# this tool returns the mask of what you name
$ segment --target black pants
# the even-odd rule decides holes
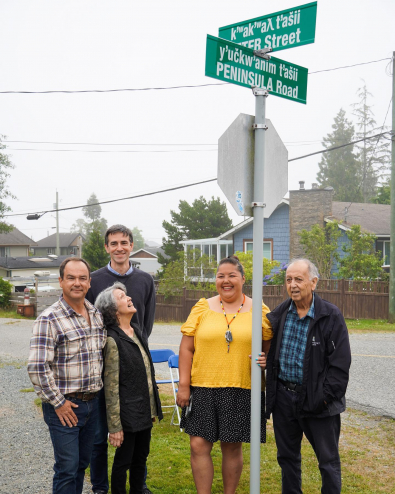
[[[276,403],[273,412],[273,424],[277,449],[277,459],[282,471],[282,494],[301,494],[301,442],[304,433],[312,446],[318,460],[322,481],[321,494],[337,494],[341,492],[341,471],[338,447],[340,432],[340,414],[333,416],[321,418],[300,418],[296,410],[299,397],[297,393],[288,390],[279,382],[277,389]]]
[[[151,428],[133,433],[124,431],[124,440],[120,448],[117,448],[114,459],[111,478],[111,490],[112,494],[126,494],[126,484],[127,472],[130,468],[129,480],[130,486],[130,494],[142,493],[144,482],[146,463],[150,448]]]

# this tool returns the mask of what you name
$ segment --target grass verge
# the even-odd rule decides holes
[[[351,333],[381,332],[391,333],[395,331],[395,323],[390,323],[386,320],[378,319],[380,320],[370,319],[347,319],[346,324],[348,328]]]
[[[342,416],[342,432],[340,440],[340,450],[342,462],[343,494],[372,494],[393,492],[395,481],[395,472],[393,468],[393,459],[395,455],[395,421],[391,419],[371,416],[356,410],[349,409]],[[170,425],[171,413],[165,413],[165,419],[159,424],[155,424],[152,433],[151,450],[148,460],[148,475],[147,484],[154,494],[169,494],[180,493],[187,494],[196,492],[193,481],[190,465],[189,438],[185,433],[181,433],[178,427]],[[267,443],[261,446],[261,493],[281,492],[281,473],[276,460],[276,450],[272,422],[269,420],[267,427]],[[315,494],[320,491],[321,480],[315,455],[308,441],[304,439],[302,445],[302,471],[303,493],[308,494]],[[221,473],[221,456],[219,444],[215,444],[212,453],[214,465],[214,478],[212,494],[223,493]],[[243,445],[244,467],[237,494],[245,494],[249,493],[249,444]],[[115,449],[109,446],[109,477],[110,478]],[[166,393],[161,395],[162,404],[171,404],[172,395]]]
[[[15,309],[9,308],[11,309],[0,309],[0,318],[5,318],[20,319],[24,319],[33,320],[36,318],[34,317],[26,317],[21,315],[17,313],[16,309]]]

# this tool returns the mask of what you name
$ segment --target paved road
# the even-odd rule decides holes
[[[384,333],[380,334],[367,334],[352,334],[350,338],[353,358],[352,362],[349,386],[347,393],[348,405],[361,409],[373,414],[389,416],[395,418],[395,395],[393,391],[395,387],[395,334]],[[33,322],[29,320],[19,320],[1,319],[0,324],[0,362],[16,362],[23,364],[27,359],[29,348],[29,341]],[[150,348],[171,348],[177,353],[181,337],[179,325],[156,324],[150,339]],[[167,365],[157,366],[157,372],[162,378],[167,372]]]

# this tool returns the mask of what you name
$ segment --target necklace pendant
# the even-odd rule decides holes
[[[229,347],[229,343],[233,341],[233,337],[231,332],[229,329],[225,334],[225,338],[228,343],[228,347]]]

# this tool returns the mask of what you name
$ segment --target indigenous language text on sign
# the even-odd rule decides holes
[[[308,69],[273,57],[268,60],[255,56],[253,50],[222,39],[207,35],[205,75],[214,78],[246,87],[256,86],[267,89],[271,94],[296,101],[302,103],[306,103]]]
[[[316,17],[317,7],[317,2],[313,2],[308,4],[268,15],[252,19],[235,24],[219,28],[219,37],[236,43],[255,50],[266,48],[271,48],[273,52],[315,42],[315,36]]]

